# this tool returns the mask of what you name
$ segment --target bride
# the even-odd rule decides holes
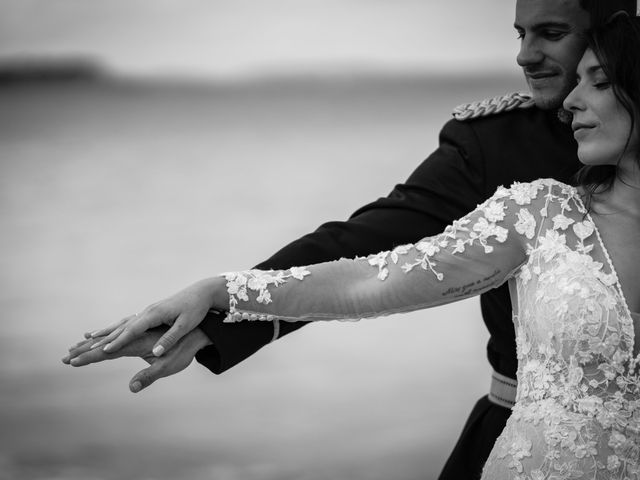
[[[563,105],[573,116],[572,125],[580,159],[585,165],[575,188],[548,178],[500,189],[474,211],[453,223],[442,234],[364,258],[346,259],[280,271],[237,271],[201,281],[140,314],[94,334],[106,337],[95,345],[115,351],[147,329],[169,321],[178,337],[195,328],[209,309],[228,311],[227,321],[258,320],[296,321],[305,320],[344,320],[394,314],[443,304],[476,295],[508,281],[513,303],[518,357],[518,388],[516,405],[485,466],[482,478],[495,479],[640,478],[640,344],[634,340],[640,329],[640,268],[640,145],[638,119],[640,108],[640,19],[618,14],[611,22],[589,34],[589,46],[578,67],[578,83]]]

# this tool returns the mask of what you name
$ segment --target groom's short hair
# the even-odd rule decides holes
[[[637,10],[637,0],[580,0],[580,6],[585,10],[589,12],[591,19],[591,26],[597,26],[606,23],[613,14],[620,11],[625,11],[632,17],[636,16]]]

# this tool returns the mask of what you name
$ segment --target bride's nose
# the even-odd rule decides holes
[[[565,99],[563,103],[564,109],[571,112],[585,108],[584,105],[582,96],[580,83],[578,83]]]

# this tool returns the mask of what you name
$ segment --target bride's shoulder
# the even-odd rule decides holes
[[[504,202],[509,209],[516,209],[517,212],[522,208],[527,210],[534,209],[544,214],[553,204],[558,205],[560,209],[564,210],[567,206],[574,205],[578,206],[578,210],[582,210],[580,197],[576,188],[572,186],[551,178],[544,178],[529,182],[515,182],[508,187],[500,186],[490,200]]]
[[[527,204],[536,199],[541,198],[556,198],[554,197],[567,198],[576,197],[578,193],[576,188],[572,186],[551,178],[543,178],[528,182],[514,182],[508,187],[502,186],[498,187],[494,196],[505,198],[509,198],[519,204]]]
[[[568,194],[576,194],[576,189],[575,187],[552,178],[542,178],[529,183],[542,185],[542,186],[553,190],[558,192],[562,192]]]

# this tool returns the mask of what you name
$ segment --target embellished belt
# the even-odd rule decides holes
[[[515,405],[517,386],[517,380],[506,376],[494,371],[492,373],[490,392],[489,391],[488,400],[497,405],[510,409]]]

